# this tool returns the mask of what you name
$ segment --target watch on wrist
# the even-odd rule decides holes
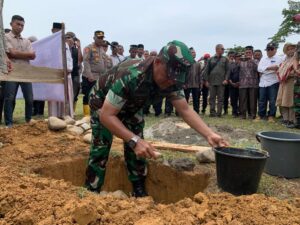
[[[133,150],[136,146],[138,141],[140,138],[139,136],[135,136],[131,138],[127,143],[129,147]]]

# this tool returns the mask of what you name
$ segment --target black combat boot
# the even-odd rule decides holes
[[[132,182],[133,190],[133,197],[139,198],[140,197],[144,197],[148,196],[148,195],[145,189],[145,181],[144,179],[140,179],[142,180],[134,181]]]

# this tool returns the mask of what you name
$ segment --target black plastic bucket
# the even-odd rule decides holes
[[[270,158],[267,162],[265,168],[265,172],[271,175],[283,177],[288,178],[300,178],[300,133],[293,133],[277,131],[270,131],[268,132],[260,132],[256,134],[257,139],[261,144],[261,148],[266,151],[270,153]]]
[[[257,192],[258,187],[259,183],[266,161],[269,156],[267,152],[262,152],[257,150],[251,149],[229,148],[217,148],[214,149],[216,157],[216,164],[217,178],[218,186],[227,192],[231,193],[235,195],[252,194]]]

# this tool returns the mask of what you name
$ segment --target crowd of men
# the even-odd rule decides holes
[[[170,116],[173,112],[173,105],[177,115],[181,116],[187,124],[205,138],[212,147],[227,147],[229,143],[207,126],[199,116],[201,99],[202,103],[201,113],[205,114],[209,99],[209,117],[221,117],[229,112],[228,105],[231,104],[233,117],[258,121],[265,120],[273,122],[276,115],[277,106],[279,106],[283,124],[290,128],[299,128],[300,122],[300,79],[298,67],[298,55],[295,44],[286,43],[284,47],[285,57],[276,56],[277,46],[274,42],[266,45],[266,57],[262,58],[262,52],[247,45],[242,52],[229,51],[225,57],[225,47],[221,44],[216,45],[214,57],[206,53],[197,61],[195,49],[177,40],[170,41],[158,52],[145,50],[143,44],[130,45],[129,56],[124,56],[124,47],[115,41],[110,43],[105,40],[105,35],[103,31],[98,30],[93,33],[93,41],[81,51],[80,41],[73,32],[67,32],[64,37],[66,46],[67,68],[69,72],[68,81],[69,92],[68,96],[74,111],[80,91],[84,94],[83,101],[84,116],[90,116],[92,135],[89,160],[87,165],[85,186],[91,191],[99,193],[103,185],[108,158],[114,134],[124,141],[124,153],[128,175],[133,187],[133,197],[143,197],[148,195],[145,186],[145,181],[147,173],[147,158],[156,158],[160,155],[152,145],[143,139],[144,115],[149,115],[151,103],[155,112],[155,116],[162,114],[162,105],[165,101],[165,115]],[[44,102],[33,102],[32,84],[19,82],[4,82],[0,105],[4,105],[5,125],[11,128],[13,124],[13,114],[18,87],[21,86],[25,101],[25,119],[27,123],[32,123],[32,115],[43,115]],[[8,65],[12,62],[20,64],[29,64],[36,56],[31,44],[36,38],[25,38],[21,36],[25,22],[23,17],[17,15],[12,17],[11,28],[5,35],[7,60]],[[64,117],[64,103],[50,101],[48,105],[48,116]],[[52,33],[56,33],[62,29],[62,24],[53,22]],[[192,96],[193,108],[189,107],[190,96]],[[111,55],[107,54],[110,46]],[[71,109],[69,115],[74,116]]]
[[[242,52],[228,51],[225,56],[225,47],[221,44],[216,45],[215,53],[212,57],[206,53],[197,61],[195,48],[190,47],[190,51],[196,62],[190,67],[184,88],[185,99],[188,103],[192,98],[194,112],[205,114],[209,104],[209,117],[221,117],[229,113],[228,107],[230,102],[232,116],[236,118],[251,119],[255,121],[266,120],[273,123],[277,114],[282,117],[281,123],[290,128],[299,128],[300,124],[299,105],[299,79],[297,66],[292,70],[290,64],[286,65],[285,61],[289,59],[294,63],[296,52],[296,45],[288,44],[284,49],[285,57],[277,55],[277,44],[272,42],[266,45],[266,54],[264,58],[261,50],[256,50],[251,46],[246,46]],[[90,110],[88,104],[88,96],[97,79],[117,65],[132,60],[145,60],[149,57],[158,55],[155,50],[149,51],[145,49],[143,44],[130,45],[129,55],[125,57],[123,46],[116,41],[107,42],[103,31],[95,31],[92,42],[82,50],[80,42],[74,32],[66,32],[65,37],[70,76],[70,85],[73,89],[72,98],[73,108],[75,112],[79,94],[83,93],[83,108],[84,116],[90,116]],[[2,118],[2,109],[4,108],[5,125],[10,128],[13,123],[13,114],[18,87],[21,87],[25,101],[25,120],[30,123],[33,116],[44,116],[45,101],[33,101],[32,87],[31,83],[9,82],[2,82],[0,98],[0,122]],[[24,18],[16,15],[12,17],[11,29],[5,29],[8,58],[15,63],[27,63],[35,58],[35,53],[30,44],[37,40],[34,36],[27,38],[20,36],[24,26]],[[162,115],[164,107],[165,116],[170,116],[173,112],[173,106],[169,101],[162,98],[152,106],[156,116]],[[49,116],[63,117],[63,103],[55,102],[48,102]],[[52,34],[62,29],[62,23],[53,23]],[[144,115],[150,114],[150,105],[146,105],[143,110]],[[110,46],[111,55],[107,54]],[[278,106],[280,113],[276,114]],[[289,88],[285,88],[288,82]],[[163,101],[166,106],[162,107]]]

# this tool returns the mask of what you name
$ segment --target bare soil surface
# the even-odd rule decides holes
[[[161,122],[154,125],[145,130],[145,136],[146,138],[174,143],[192,145],[208,146],[207,141],[194,130],[190,128],[187,124],[182,121],[182,119],[174,117],[163,119]],[[210,126],[213,130],[222,135],[225,139],[230,141],[234,140],[238,140],[241,142],[245,140],[255,140],[255,133],[243,129],[233,128],[228,124],[224,125],[220,125]]]
[[[16,126],[12,129],[0,129],[0,141],[3,145],[0,150],[0,224],[17,224],[24,225],[37,224],[41,225],[66,224],[94,225],[99,224],[143,224],[147,225],[156,224],[201,224],[212,225],[229,224],[233,225],[252,224],[277,224],[300,225],[300,200],[297,196],[288,200],[281,200],[260,194],[236,197],[226,193],[199,193],[185,198],[175,203],[165,204],[155,202],[151,197],[140,199],[130,198],[118,198],[110,195],[100,196],[77,186],[82,182],[81,168],[87,156],[89,146],[83,142],[81,136],[74,136],[63,132],[53,132],[48,130],[46,122],[39,122],[33,126],[25,125]],[[183,173],[187,173],[185,177],[190,178],[199,174],[204,178],[210,166],[198,167],[192,172],[178,172],[157,163],[150,164],[149,171],[152,165],[153,178],[156,173],[162,173],[152,185],[158,185],[171,177],[173,188],[169,190],[171,196],[181,192],[175,189],[183,189],[179,183],[185,182]],[[113,160],[110,168],[120,168],[122,158],[117,157],[119,162]],[[110,174],[110,179],[123,180],[126,176]],[[117,149],[121,146],[113,146]],[[195,186],[194,182],[189,186]]]

